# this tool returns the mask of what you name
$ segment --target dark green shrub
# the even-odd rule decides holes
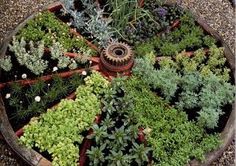
[[[102,114],[103,116],[100,124],[96,124],[92,126],[93,132],[91,135],[87,136],[87,138],[94,140],[93,147],[87,151],[90,161],[90,165],[112,165],[116,166],[120,165],[135,164],[141,165],[145,164],[148,160],[148,155],[150,148],[146,147],[141,143],[137,143],[138,135],[139,131],[138,126],[132,123],[132,118],[128,116],[127,112],[132,109],[132,99],[127,98],[126,94],[124,92],[125,87],[124,83],[124,78],[118,77],[112,81],[112,88],[105,92],[103,99],[102,97],[103,109],[102,107],[103,112]],[[107,156],[104,159],[104,154]]]

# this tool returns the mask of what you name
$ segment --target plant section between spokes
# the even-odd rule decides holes
[[[234,78],[228,62],[221,42],[213,37],[196,22],[190,12],[184,10],[177,5],[168,5],[158,0],[141,1],[135,0],[126,0],[122,1],[114,0],[62,0],[44,11],[39,13],[25,24],[13,37],[0,60],[1,75],[0,80],[1,93],[8,118],[21,144],[41,154],[50,165],[59,166],[87,165],[100,166],[143,166],[147,165],[162,166],[183,166],[194,160],[205,161],[205,154],[220,148],[222,141],[220,135],[224,128],[231,112],[235,94]]]

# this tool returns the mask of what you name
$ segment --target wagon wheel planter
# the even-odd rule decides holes
[[[235,79],[233,75],[235,63],[233,54],[218,34],[216,33],[201,20],[193,16],[175,4],[161,4],[154,1],[116,1],[112,0],[102,1],[72,1],[57,2],[47,7],[43,12],[34,14],[17,27],[15,31],[6,40],[2,46],[0,62],[1,72],[0,80],[1,98],[1,132],[10,147],[29,165],[60,165],[64,166],[79,165],[164,165],[208,165],[219,157],[233,138],[235,113],[234,103]]]

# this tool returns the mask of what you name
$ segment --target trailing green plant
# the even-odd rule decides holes
[[[152,92],[147,84],[142,80],[136,77],[132,77],[126,81],[126,94],[133,98],[134,104],[134,109],[128,112],[131,116],[133,121],[137,123],[144,128],[148,144],[152,147],[153,161],[153,165],[173,165],[180,166],[184,165],[193,158],[204,160],[204,154],[218,147],[220,142],[218,134],[207,134],[202,127],[191,121],[188,121],[186,113],[177,110],[168,106],[167,103],[162,100]]]
[[[12,69],[12,65],[11,56],[3,56],[5,57],[0,58],[0,68],[1,68],[6,71],[10,71]]]
[[[44,54],[44,43],[43,41],[39,42],[37,47],[35,47],[35,43],[34,43],[31,41],[30,40],[29,47],[29,51],[26,50],[26,43],[23,37],[19,42],[14,36],[13,38],[12,45],[9,45],[10,50],[15,53],[16,58],[20,65],[26,66],[30,71],[36,75],[38,75],[43,74],[44,70],[48,67],[48,61],[42,59],[42,58]]]
[[[91,49],[87,46],[85,41],[83,38],[79,38],[71,35],[69,26],[57,19],[57,18],[53,13],[48,11],[43,11],[45,12],[40,13],[33,19],[28,21],[28,22],[25,27],[20,30],[16,37],[19,39],[24,38],[26,42],[32,41],[34,42],[43,40],[45,44],[45,47],[49,47],[52,46],[54,40],[55,41],[61,43],[63,47],[64,48],[68,51],[81,50],[79,49],[84,48],[86,50],[91,50],[92,55],[96,55],[96,51]]]
[[[74,101],[72,100],[63,99],[57,106],[50,109],[39,117],[31,120],[30,124],[26,125],[24,128],[24,134],[19,140],[28,147],[36,147],[40,149],[40,151],[46,151],[51,154],[53,159],[52,164],[55,165],[76,165],[79,158],[79,147],[74,144],[81,144],[83,140],[82,132],[88,130],[93,123],[95,116],[100,113],[100,109],[101,105],[99,101],[98,95],[101,93],[97,91],[93,91],[93,86],[97,86],[94,84],[88,84],[84,83],[86,84],[78,87],[76,93],[76,98]],[[94,72],[89,79],[93,79]],[[90,82],[96,82],[95,80]]]

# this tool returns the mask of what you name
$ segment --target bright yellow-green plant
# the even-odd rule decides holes
[[[101,105],[99,99],[100,92],[97,85],[107,85],[102,88],[108,88],[108,82],[100,75],[96,71],[87,78],[84,85],[79,86],[76,92],[76,98],[74,101],[65,99],[60,102],[58,106],[48,110],[47,113],[43,114],[39,117],[31,120],[30,124],[24,127],[24,134],[19,140],[29,148],[36,147],[40,149],[41,152],[46,151],[51,154],[53,159],[52,164],[55,166],[66,166],[64,165],[76,166],[79,158],[79,147],[74,144],[82,143],[83,139],[81,132],[88,130],[92,125],[96,115],[100,113],[101,109]]]

